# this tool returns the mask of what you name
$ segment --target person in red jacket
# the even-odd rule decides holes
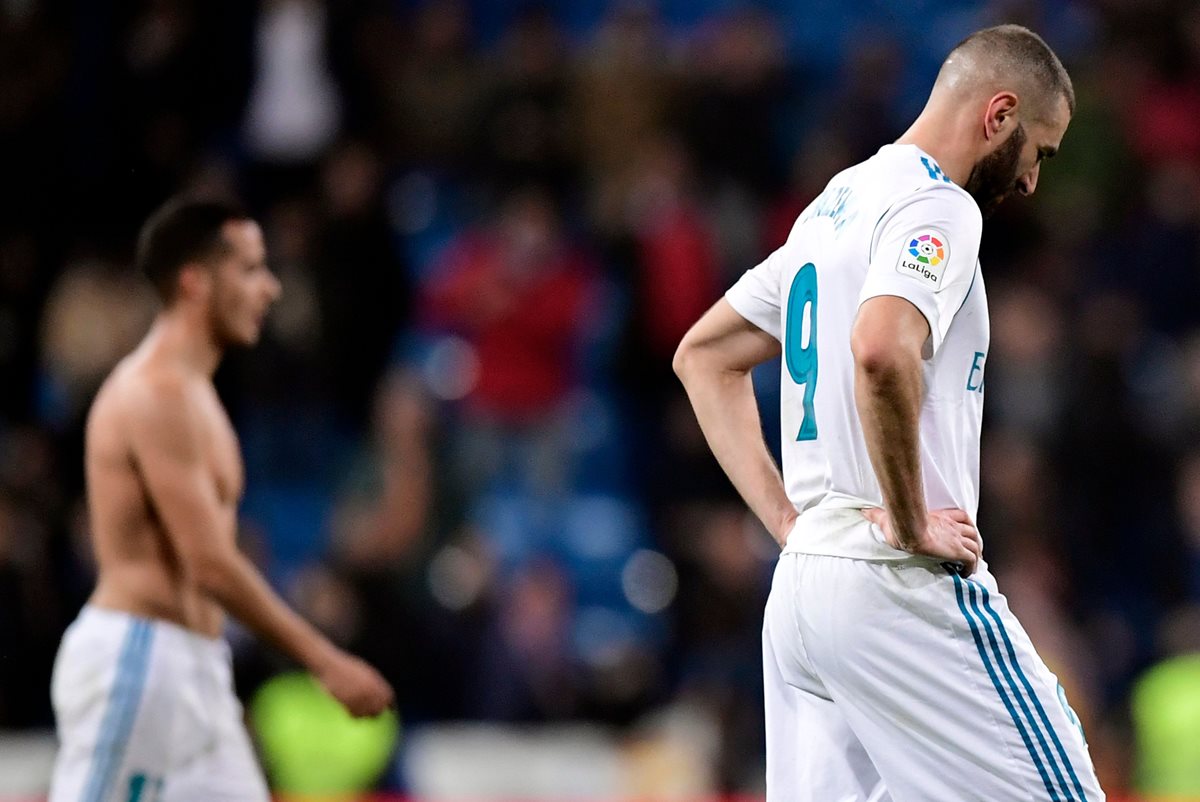
[[[577,354],[590,321],[588,297],[594,288],[594,274],[588,257],[567,239],[552,199],[538,189],[520,189],[506,197],[493,224],[467,231],[448,246],[425,294],[422,315],[428,328],[455,334],[468,344],[463,424],[470,455],[458,461],[469,467],[466,491],[480,490],[498,471],[513,468],[531,481],[541,491],[560,484],[562,461],[558,450],[564,446],[558,424],[564,403],[577,383]],[[516,466],[507,463],[519,452]]]

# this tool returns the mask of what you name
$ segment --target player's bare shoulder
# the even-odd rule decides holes
[[[116,468],[133,469],[133,457],[128,423],[130,417],[127,400],[131,385],[137,381],[134,372],[136,352],[124,358],[113,370],[100,387],[88,413],[85,432],[85,443],[87,467],[90,475],[96,468],[112,469]]]
[[[98,466],[120,460],[136,472],[146,469],[145,461],[152,457],[178,460],[210,473],[223,500],[234,502],[241,494],[243,469],[233,428],[212,384],[208,377],[138,350],[122,361],[104,383],[92,407],[87,426],[88,463]]]
[[[147,424],[153,424],[163,411],[173,410],[184,424],[190,417],[187,407],[188,394],[185,377],[154,368],[140,349],[125,357],[114,369],[103,383],[90,410],[87,423],[87,444],[90,451],[96,448],[119,450],[132,460],[135,441],[140,429]],[[185,427],[173,434],[185,436],[189,433]]]

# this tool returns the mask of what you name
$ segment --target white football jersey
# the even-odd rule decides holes
[[[725,296],[738,313],[782,343],[781,408],[783,476],[790,500],[803,514],[785,550],[873,559],[900,559],[909,555],[886,546],[877,527],[864,527],[861,515],[848,511],[884,504],[855,405],[855,367],[850,345],[851,330],[861,303],[884,294],[908,299],[928,320],[931,332],[924,356],[925,395],[920,416],[920,447],[926,503],[930,509],[959,507],[975,518],[978,502],[979,446],[989,329],[985,290],[977,258],[983,219],[973,198],[945,176],[936,160],[913,145],[886,145],[873,157],[838,174],[798,218],[785,244],[741,278]]]

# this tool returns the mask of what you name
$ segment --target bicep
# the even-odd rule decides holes
[[[780,343],[775,337],[744,318],[725,299],[721,299],[709,309],[684,337],[676,357],[677,367],[689,359],[700,359],[715,369],[743,372],[779,355],[781,350]]]
[[[233,526],[233,520],[221,503],[214,478],[205,461],[202,436],[185,409],[175,408],[175,404],[158,404],[132,423],[131,438],[133,453],[149,502],[171,542],[184,558],[204,556],[216,544],[228,541],[218,535]]]

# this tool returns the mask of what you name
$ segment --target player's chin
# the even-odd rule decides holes
[[[1009,196],[1008,194],[1004,194],[995,197],[983,205],[981,209],[982,217],[986,219],[992,216]]]
[[[252,347],[258,344],[261,338],[262,332],[262,325],[259,323],[250,323],[235,333],[233,339],[233,344],[242,347]]]

